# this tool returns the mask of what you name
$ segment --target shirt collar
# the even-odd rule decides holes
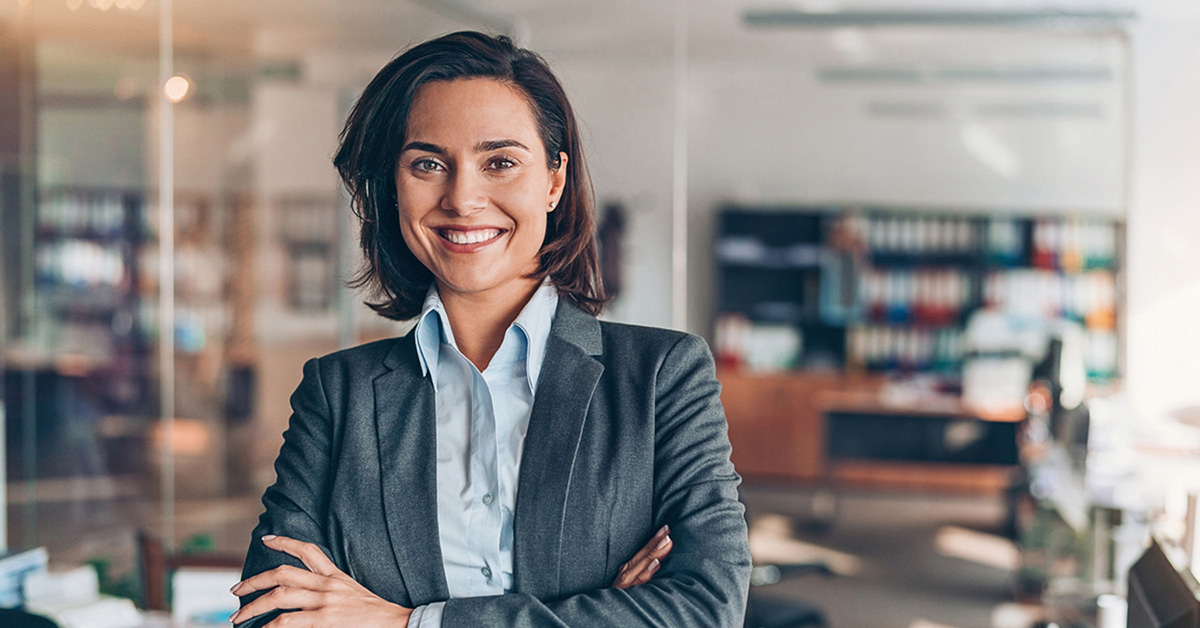
[[[454,344],[453,333],[447,320],[443,304],[436,287],[436,283],[431,283],[422,307],[414,333],[415,344],[423,376],[429,374],[432,367],[436,367],[442,338],[446,338],[449,343]],[[436,388],[436,369],[434,369],[433,382]]]
[[[551,326],[558,306],[558,293],[548,278],[541,285],[512,323],[525,337],[525,349],[526,373],[530,390],[535,391],[544,359]],[[414,333],[416,348],[423,376],[432,372],[433,382],[436,388],[438,358],[442,341],[457,348],[442,300],[434,283],[429,287]]]
[[[544,359],[552,324],[559,300],[557,291],[547,278],[542,284],[514,321],[514,325],[524,332],[527,340],[526,371],[531,392],[535,391]]]

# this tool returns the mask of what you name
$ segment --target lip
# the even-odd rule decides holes
[[[488,225],[470,226],[448,225],[430,228],[436,234],[436,240],[448,251],[456,253],[473,253],[494,243],[501,239],[509,230],[501,227]],[[470,243],[454,243],[442,235],[446,232],[468,233],[479,231],[497,231],[496,235],[486,240]]]

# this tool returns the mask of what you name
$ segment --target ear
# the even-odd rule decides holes
[[[567,177],[567,169],[568,155],[564,152],[560,152],[558,167],[551,170],[551,178],[548,199],[548,206],[547,211],[551,212],[556,208],[565,188]]]

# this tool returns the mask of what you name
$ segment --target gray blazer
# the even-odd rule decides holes
[[[485,626],[542,627],[584,626],[741,627],[751,567],[744,517],[712,357],[703,339],[679,332],[598,321],[563,299],[557,308],[530,418],[519,475],[514,528],[514,591],[507,595],[450,599],[444,608],[444,628]],[[309,360],[291,402],[294,411],[276,464],[277,480],[262,497],[266,509],[254,531],[242,576],[247,577],[284,564],[302,566],[299,561],[265,547],[258,538],[268,533],[317,543],[340,569],[379,596],[409,608],[448,598],[437,527],[434,389],[421,373],[411,333]],[[649,583],[622,590],[610,586],[619,569],[666,523],[676,546]],[[273,615],[263,615],[243,625],[261,625]]]

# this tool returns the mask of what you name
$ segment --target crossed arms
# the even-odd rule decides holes
[[[446,600],[442,622],[445,628],[464,626],[513,626],[519,628],[590,626],[636,627],[741,626],[751,566],[742,507],[737,498],[738,478],[729,461],[729,445],[711,355],[702,339],[683,335],[666,354],[655,376],[654,496],[656,525],[669,525],[672,543],[661,549],[658,534],[624,566],[612,586],[546,601],[523,593]],[[305,364],[304,379],[291,400],[294,412],[276,467],[279,479],[263,496],[267,510],[254,534],[275,538],[253,540],[246,568],[248,578],[234,591],[242,597],[243,609],[234,618],[248,628],[270,623],[272,628],[302,628],[333,623],[369,627],[405,628],[410,609],[388,601],[363,587],[330,560],[321,522],[328,504],[327,485],[331,446],[330,410],[317,359]]]

